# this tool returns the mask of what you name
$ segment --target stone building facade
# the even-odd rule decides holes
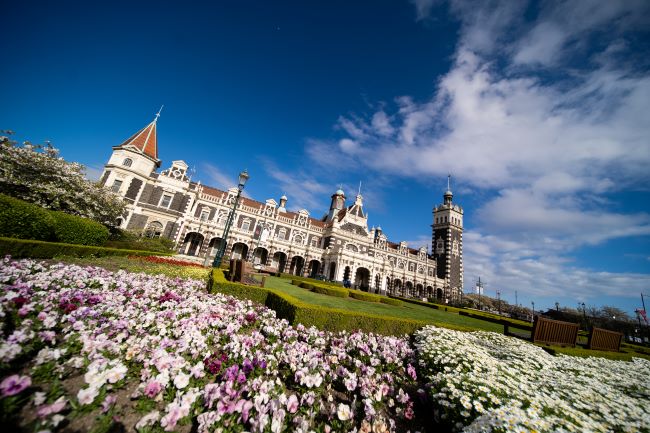
[[[406,242],[390,242],[379,226],[369,228],[362,195],[358,193],[349,206],[344,192],[340,188],[331,197],[330,208],[322,218],[313,218],[305,208],[296,212],[287,210],[287,196],[282,196],[277,203],[272,197],[262,202],[244,197],[240,199],[227,241],[226,257],[248,260],[267,269],[303,276],[322,276],[335,281],[350,280],[355,287],[368,291],[414,297],[452,301],[461,297],[463,284],[462,252],[463,209],[452,202],[452,191],[445,192],[443,204],[433,208],[432,255],[428,254],[425,247],[418,249],[409,248]],[[162,162],[158,159],[156,118],[152,122],[119,145],[115,146],[100,180],[103,186],[112,190],[127,202],[128,215],[119,221],[120,227],[152,237],[163,236],[175,241],[179,254],[201,259],[210,264],[221,243],[225,224],[237,194],[237,187],[224,191],[191,180],[186,162],[173,160],[169,168],[159,171]]]

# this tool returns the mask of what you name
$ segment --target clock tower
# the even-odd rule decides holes
[[[463,227],[463,209],[452,201],[453,195],[450,189],[450,176],[448,176],[448,189],[443,196],[443,204],[433,207],[433,222],[432,251],[436,264],[438,278],[445,279],[445,298],[452,300],[459,299],[463,289],[462,235]]]

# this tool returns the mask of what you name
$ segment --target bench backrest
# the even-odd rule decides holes
[[[612,351],[619,351],[623,335],[622,333],[617,332],[595,327],[590,332],[588,345],[589,349]]]
[[[532,341],[537,342],[575,347],[579,328],[579,325],[574,323],[554,320],[545,318],[540,316],[535,316],[532,334]]]

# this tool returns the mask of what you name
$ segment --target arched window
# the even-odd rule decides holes
[[[133,162],[132,159],[128,158],[125,158],[123,162],[123,166],[127,167],[131,167]]]
[[[282,240],[286,240],[286,229],[284,228],[280,228],[277,235],[277,238]]]
[[[217,220],[217,225],[221,226],[225,225],[227,217],[227,212],[225,211],[220,211]]]
[[[241,229],[244,231],[249,231],[251,223],[252,222],[248,219],[245,219],[242,224]]]
[[[157,238],[161,236],[163,230],[163,226],[160,222],[156,221],[152,221],[154,222],[149,223],[145,230],[144,235],[145,237],[152,238]]]
[[[298,244],[302,244],[303,242],[303,237],[299,235],[296,235],[294,238],[294,242]]]

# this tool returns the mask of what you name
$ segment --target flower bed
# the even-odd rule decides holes
[[[14,261],[6,257],[0,265],[0,313],[3,318],[3,337],[0,343],[0,422],[10,430],[19,428],[80,431],[107,430],[119,423],[128,431],[213,431],[346,431],[355,428],[363,432],[405,431],[414,427],[413,401],[409,394],[414,388],[416,376],[412,366],[413,354],[407,339],[359,333],[330,333],[300,326],[290,327],[286,321],[276,319],[273,311],[228,296],[204,293],[204,281],[186,280],[63,264],[47,265],[31,260]]]
[[[201,264],[182,260],[174,259],[169,257],[153,256],[128,256],[129,259],[145,261],[153,263],[162,264],[166,264],[178,266],[186,266],[193,267],[206,268]]]
[[[520,340],[494,333],[484,332],[464,333],[441,328],[427,327],[415,333],[420,377],[428,382],[427,387],[435,408],[434,414],[438,421],[447,424],[455,431],[480,432],[537,431],[542,432],[568,431],[611,432],[649,432],[650,419],[650,361],[636,358],[632,362],[614,361],[601,358],[579,358],[567,356],[552,356],[541,348]]]

